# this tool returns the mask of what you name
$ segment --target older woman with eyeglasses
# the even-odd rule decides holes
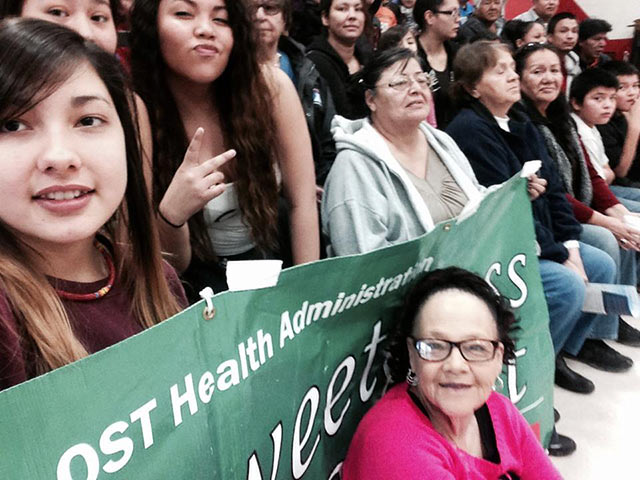
[[[404,48],[393,48],[378,53],[362,72],[361,77],[365,99],[371,115],[367,118],[351,121],[338,116],[334,118],[332,129],[338,154],[326,181],[322,207],[322,225],[329,242],[328,255],[338,256],[365,252],[415,238],[433,229],[435,224],[458,215],[469,201],[482,195],[485,189],[476,180],[469,162],[453,140],[447,134],[430,126],[424,121],[428,115],[430,94],[428,74],[423,72],[415,54]],[[534,198],[545,189],[536,176],[530,183],[530,193]]]
[[[504,364],[513,362],[515,345],[509,333],[515,318],[506,306],[508,302],[501,297],[479,276],[462,269],[451,267],[428,273],[418,281],[406,298],[389,349],[388,365],[394,385],[363,418],[351,442],[343,467],[343,480],[446,479],[538,479],[553,480],[562,478],[549,460],[528,424],[508,398],[492,391]]]
[[[322,207],[323,230],[329,236],[329,255],[343,255],[364,252],[414,238],[432,229],[435,223],[456,216],[470,199],[481,195],[482,188],[476,181],[469,163],[449,136],[426,124],[430,95],[428,74],[424,73],[414,53],[404,48],[393,48],[378,53],[362,72],[361,82],[365,90],[365,100],[370,112],[370,118],[351,121],[338,116],[334,117],[332,129],[338,154],[326,181]]]

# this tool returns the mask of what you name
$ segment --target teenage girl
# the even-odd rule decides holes
[[[136,89],[148,106],[154,135],[153,182],[155,203],[162,221],[161,234],[164,249],[174,254],[173,264],[181,271],[189,266],[184,275],[194,292],[209,284],[217,290],[225,288],[224,267],[227,260],[280,257],[278,237],[278,202],[281,189],[288,210],[292,259],[295,265],[319,259],[319,239],[313,159],[304,116],[296,91],[286,74],[274,67],[259,65],[251,14],[243,1],[205,0],[136,0],[131,18],[132,72]],[[183,159],[188,146],[197,159],[195,165]]]
[[[116,58],[72,31],[49,22],[32,19],[12,19],[0,24],[0,147],[0,389],[4,389],[116,343],[177,313],[187,302],[174,270],[161,260],[159,244],[145,186],[137,130],[131,113],[132,97]]]

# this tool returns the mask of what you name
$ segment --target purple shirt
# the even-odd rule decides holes
[[[121,341],[142,331],[142,327],[132,314],[130,297],[117,278],[113,287],[107,295],[96,300],[84,301],[61,300],[68,315],[72,329],[79,340],[89,353],[94,353]],[[18,323],[4,292],[0,290],[0,391],[35,377],[34,367],[29,362],[30,348],[25,346],[16,334]],[[90,293],[96,291],[105,285],[106,279],[89,283],[83,283],[54,279],[57,288],[72,293]],[[183,288],[173,268],[163,261],[163,270],[171,291],[183,309],[188,305]]]

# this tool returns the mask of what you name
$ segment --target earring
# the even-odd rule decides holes
[[[408,385],[414,387],[418,385],[418,380],[416,372],[414,372],[409,366],[406,377],[406,381]]]
[[[492,385],[492,390],[495,391],[499,390],[501,391],[504,387],[504,382],[500,376],[498,376],[495,381],[493,387]],[[496,384],[497,382],[497,386]]]

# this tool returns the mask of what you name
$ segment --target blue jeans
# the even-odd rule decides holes
[[[619,201],[630,211],[636,213],[640,213],[640,188],[627,187],[616,185],[610,185],[609,187],[611,191],[615,194]]]
[[[583,231],[580,237],[581,241],[607,253],[615,261],[617,274],[615,283],[623,285],[630,285],[635,286],[637,282],[637,259],[636,252],[632,250],[625,250],[620,248],[614,236],[610,231],[603,227],[593,225],[583,224]],[[614,321],[606,317],[601,320],[596,322],[588,338],[611,339],[616,339],[618,334],[618,322],[616,317]]]
[[[594,327],[600,323],[605,323],[609,331],[615,322],[615,333],[617,337],[617,317],[582,313],[581,309],[584,302],[585,284],[579,275],[561,264],[553,261],[541,259],[539,263],[543,287],[549,313],[550,323],[549,327],[554,348],[556,354],[563,350],[570,354],[575,355],[579,352],[586,338],[590,336]],[[580,242],[580,253],[586,274],[590,281],[598,283],[614,283],[616,276],[616,268],[613,259],[601,250],[584,243]]]
[[[606,228],[594,225],[582,224],[583,230],[579,240],[607,253],[615,262],[618,275],[615,283],[623,285],[637,286],[637,259],[636,252],[632,250],[627,250],[620,248],[616,239],[612,233]]]

